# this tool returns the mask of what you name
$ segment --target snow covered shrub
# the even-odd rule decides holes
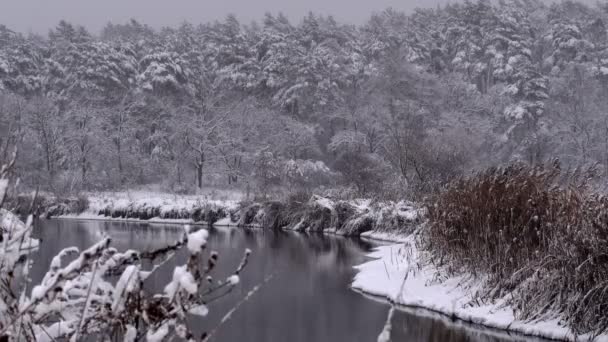
[[[231,276],[215,284],[210,275],[218,258],[214,252],[204,264],[201,254],[206,245],[207,231],[203,230],[192,232],[187,229],[183,239],[174,245],[155,251],[141,253],[133,250],[120,253],[111,247],[111,239],[106,237],[86,250],[80,251],[75,247],[64,249],[52,260],[50,268],[39,285],[34,285],[29,296],[26,291],[14,293],[9,287],[0,289],[0,336],[40,341],[68,340],[75,341],[87,336],[108,337],[124,336],[125,341],[145,340],[150,341],[160,341],[175,336],[188,340],[194,340],[187,318],[194,315],[207,316],[207,305],[218,297],[218,293],[229,293],[238,282],[238,275],[246,264],[250,252],[246,251],[244,259]],[[26,280],[30,264],[29,253],[38,246],[38,241],[29,237],[32,220],[24,224],[8,211],[2,210],[0,216],[2,220],[3,238],[6,247],[0,256],[3,261],[0,275],[4,284],[13,284],[20,279]],[[190,254],[187,263],[175,268],[172,279],[160,294],[148,294],[143,282],[181,247],[186,247]],[[159,261],[149,270],[143,270],[141,259]],[[13,276],[18,269],[24,275],[20,278]],[[70,262],[64,262],[70,255],[76,255]],[[118,281],[113,281],[115,275],[119,275]]]
[[[358,211],[351,201],[340,200],[335,202],[334,209],[335,214],[334,223],[335,227],[338,228],[342,227],[353,217],[358,213]]]
[[[75,197],[59,198],[55,196],[38,196],[34,204],[34,214],[47,218],[71,214],[80,214],[89,208],[89,201],[86,195],[81,193]],[[18,196],[22,202],[19,210],[14,210],[14,213],[24,216],[30,213],[31,199],[26,196]]]
[[[281,219],[285,222],[283,227],[292,227],[299,223],[304,215],[306,210],[306,206],[308,202],[312,196],[312,194],[308,192],[297,192],[293,193],[290,193],[285,200],[284,212]]]
[[[350,200],[355,199],[360,197],[356,188],[351,186],[352,187],[338,187],[334,188],[326,189],[320,192],[320,196],[325,197],[342,200]],[[310,198],[310,196],[307,197]]]
[[[314,195],[305,200],[303,194],[298,197],[292,197],[288,202],[286,210],[287,212],[284,219],[288,228],[299,231],[316,231],[320,232],[327,229],[335,228],[336,212],[334,208],[335,203],[330,199]]]
[[[348,235],[359,235],[362,233],[373,230],[375,221],[373,213],[365,213],[367,214],[360,215],[353,217],[351,216],[345,223],[342,229],[343,232]]]
[[[203,259],[203,251],[206,247],[208,231],[203,229],[195,231],[186,226],[183,237],[174,244],[154,251],[142,252],[131,250],[122,253],[111,247],[112,239],[106,236],[89,248],[81,251],[75,247],[65,248],[52,259],[48,270],[39,284],[32,284],[28,274],[33,261],[30,254],[39,247],[40,242],[31,236],[33,219],[31,214],[25,223],[14,214],[0,207],[0,305],[0,340],[40,341],[121,340],[132,342],[141,340],[152,341],[170,340],[174,337],[190,341],[195,340],[192,330],[192,316],[207,316],[208,310],[207,305],[229,293],[239,281],[239,274],[247,264],[250,251],[246,249],[244,258],[231,275],[219,282],[214,281],[211,275],[219,256],[213,251],[207,259]],[[151,293],[143,283],[181,248],[188,250],[188,261],[174,269],[172,278],[161,293]],[[4,168],[0,172],[0,206],[4,200],[8,184]],[[216,331],[217,327],[200,338],[206,341]],[[256,287],[243,301],[260,288]],[[144,269],[144,264],[153,266],[149,269]],[[221,321],[229,319],[227,314]]]
[[[409,234],[421,223],[424,216],[422,210],[414,207],[411,203],[402,201],[398,202],[387,201],[371,204],[369,200],[339,200],[322,196],[301,193],[290,197],[282,208],[283,214],[279,216],[281,225],[290,229],[304,231],[330,231],[346,235],[358,236],[365,232],[373,230],[381,232],[385,232]]]
[[[244,226],[254,226],[272,229],[280,229],[287,225],[286,216],[285,203],[278,201],[266,201],[250,208],[257,208],[257,211],[249,224],[241,224]],[[255,213],[252,210],[247,216]]]
[[[232,220],[236,222],[238,226],[248,226],[256,224],[255,219],[261,209],[261,204],[256,202],[241,202],[239,205],[239,209],[231,217]]]
[[[82,193],[80,193],[76,198],[76,208],[75,208],[78,213],[82,213],[83,212],[87,209],[89,205],[89,201],[87,195]]]
[[[329,229],[337,230],[337,214],[335,206],[335,202],[330,199],[313,195],[307,203],[304,209],[304,214],[299,222],[292,229],[320,232]]]
[[[598,334],[608,331],[608,229],[608,198],[593,192],[589,184],[591,173],[584,172],[566,173],[557,165],[531,167],[520,163],[503,168],[493,168],[470,177],[451,181],[428,206],[430,224],[424,240],[437,261],[447,266],[447,271],[480,274],[487,280],[485,293],[480,294],[483,300],[506,299],[514,309],[517,318],[530,320],[559,318],[576,332]]]
[[[321,186],[330,184],[332,180],[336,178],[336,174],[330,170],[324,162],[320,161],[295,159],[290,159],[284,162],[284,178],[286,183],[289,187],[290,191],[297,190],[310,191]]]
[[[370,211],[373,215],[373,226],[376,231],[381,232],[397,233],[405,235],[410,234],[425,221],[426,217],[425,215],[426,211],[422,208],[417,207],[414,203],[406,201],[399,201],[397,202],[389,201],[387,202],[376,202],[371,205]]]

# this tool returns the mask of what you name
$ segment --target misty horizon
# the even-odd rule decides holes
[[[373,13],[377,13],[389,8],[410,13],[417,8],[427,8],[460,2],[452,0],[379,0],[375,1],[311,0],[304,2],[272,0],[257,1],[253,4],[244,0],[229,0],[221,2],[189,0],[183,0],[178,4],[157,0],[133,0],[126,2],[111,0],[100,2],[89,2],[74,0],[43,1],[39,0],[3,0],[3,11],[0,11],[0,23],[17,32],[39,34],[45,34],[62,20],[84,27],[92,33],[99,33],[107,23],[121,24],[133,19],[157,29],[164,27],[173,26],[186,22],[197,24],[223,20],[227,15],[234,14],[240,22],[247,24],[262,19],[265,13],[283,14],[296,25],[309,12],[332,16],[341,23],[359,25],[365,23]],[[594,0],[586,0],[582,3],[592,4]],[[555,1],[545,0],[547,4]]]
[[[61,20],[83,26],[92,32],[97,33],[109,22],[117,24],[133,19],[157,29],[168,26],[174,26],[183,22],[204,23],[224,19],[228,14],[233,14],[243,23],[258,21],[268,12],[275,14],[282,13],[288,17],[290,21],[296,23],[309,12],[325,15],[330,15],[340,22],[350,24],[361,24],[367,21],[372,13],[380,12],[388,8],[409,12],[416,8],[442,5],[451,2],[446,0],[410,0],[404,1],[394,0],[360,1],[356,2],[340,0],[325,1],[315,0],[304,2],[291,2],[276,0],[257,1],[255,5],[243,0],[230,0],[221,2],[188,0],[182,1],[178,4],[157,0],[148,1],[136,0],[125,2],[118,0],[112,0],[101,2],[87,2],[75,0],[42,1],[38,0],[25,0],[23,1],[8,1],[3,5],[4,10],[0,12],[0,23],[15,31],[25,33],[45,34]]]
[[[117,0],[109,0],[102,2],[86,2],[75,0],[44,1],[40,0],[2,0],[4,10],[0,12],[0,25],[4,25],[15,32],[38,34],[46,34],[62,20],[84,27],[91,33],[99,33],[108,23],[123,24],[132,19],[156,29],[178,25],[184,22],[199,24],[214,22],[232,14],[242,23],[247,24],[260,21],[266,13],[285,15],[292,23],[298,24],[304,16],[310,12],[321,15],[334,17],[339,23],[361,25],[368,21],[371,15],[390,8],[410,14],[417,8],[428,8],[462,2],[458,0],[387,0],[365,1],[331,0],[310,0],[305,2],[273,0],[256,1],[255,6],[244,0],[228,0],[221,3],[205,0],[182,0],[179,5],[160,0],[132,0],[128,2]],[[582,3],[593,4],[596,0],[581,0]],[[553,0],[544,0],[545,3],[560,2]]]

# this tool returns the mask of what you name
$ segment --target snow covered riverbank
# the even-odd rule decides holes
[[[48,216],[84,219],[104,219],[138,221],[158,223],[193,223],[223,226],[257,227],[333,233],[341,235],[358,236],[363,234],[367,237],[382,240],[391,240],[411,232],[421,221],[424,213],[412,203],[403,201],[399,202],[374,202],[365,199],[353,200],[335,200],[314,195],[307,200],[298,201],[293,199],[251,202],[234,199],[212,199],[201,196],[186,196],[146,193],[102,193],[89,195],[87,208],[80,212],[73,212],[69,206],[62,205],[51,207]]]
[[[90,195],[87,209],[79,214],[68,214],[61,217],[88,219],[140,221],[154,223],[194,223],[224,226],[258,227],[322,232],[344,235],[353,235],[371,239],[387,241],[391,244],[380,247],[369,256],[375,259],[357,267],[359,271],[352,285],[355,290],[384,298],[394,303],[410,307],[427,309],[454,318],[494,328],[518,332],[523,334],[548,338],[573,341],[575,337],[570,329],[560,322],[559,317],[552,317],[539,321],[521,321],[516,319],[505,298],[492,302],[481,302],[475,294],[483,289],[483,281],[468,276],[448,277],[431,265],[425,252],[416,248],[412,232],[422,225],[424,218],[423,210],[408,202],[372,202],[368,200],[356,200],[344,201],[315,196],[301,202],[287,201],[245,202],[227,199],[220,200],[194,196],[180,196],[159,194],[113,193]],[[607,342],[608,337],[603,336],[596,341]]]
[[[380,246],[368,256],[374,259],[356,267],[359,271],[352,284],[352,288],[367,294],[385,298],[392,303],[403,306],[426,309],[443,314],[449,317],[489,327],[521,333],[527,335],[566,341],[582,341],[589,340],[589,336],[575,336],[571,330],[563,324],[557,316],[538,321],[522,321],[515,318],[514,311],[506,302],[507,297],[499,299],[494,302],[480,302],[475,294],[482,289],[483,279],[466,276],[448,277],[431,264],[423,251],[417,249],[413,236],[402,238],[402,243]],[[593,340],[599,342],[608,342],[608,335],[603,335]]]
[[[211,224],[237,210],[239,205],[239,199],[212,199],[205,196],[183,195],[175,195],[159,193],[132,192],[130,193],[108,193],[92,194],[88,195],[89,204],[85,212],[78,215],[91,217],[97,215],[105,218],[124,219],[133,219],[150,222],[193,223]]]

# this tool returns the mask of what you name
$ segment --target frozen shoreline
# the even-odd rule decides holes
[[[464,276],[437,279],[437,269],[425,261],[425,256],[415,246],[414,237],[401,238],[402,243],[378,247],[367,256],[375,259],[354,267],[358,270],[351,287],[365,294],[383,298],[399,306],[424,309],[477,325],[514,332],[528,336],[564,341],[588,341],[590,336],[575,336],[569,328],[560,325],[558,318],[554,318],[531,322],[516,320],[510,307],[501,299],[493,303],[481,303],[472,307],[473,296],[482,286],[482,280]],[[608,342],[608,335],[603,335],[593,340],[597,342]]]
[[[188,219],[172,219],[152,218],[147,220],[132,218],[125,218],[117,217],[115,218],[86,212],[79,214],[72,214],[62,215],[52,218],[55,219],[78,220],[91,221],[106,221],[129,222],[140,223],[163,224],[179,224],[202,225],[207,225],[207,222],[196,222],[192,220]]]
[[[483,327],[535,337],[564,341],[575,341],[575,337],[570,329],[559,325],[558,319],[532,322],[515,321],[512,311],[501,299],[495,303],[476,306],[467,305],[472,301],[474,293],[482,287],[481,281],[463,276],[454,277],[437,281],[435,268],[424,262],[424,258],[414,245],[412,235],[408,236],[376,231],[362,233],[361,238],[384,243],[367,255],[374,260],[371,260],[355,267],[358,271],[352,283],[352,289],[362,294],[371,296],[377,299],[382,298],[404,310],[421,309],[453,320],[454,318],[467,323]],[[64,215],[56,218],[61,219],[90,220],[104,220],[158,224],[188,224],[207,225],[207,222],[195,222],[191,220],[154,218],[148,220],[124,218],[114,218],[85,212],[78,215]],[[237,227],[237,223],[225,218],[215,222],[214,227]],[[594,341],[608,342],[608,336],[603,335]],[[328,228],[323,234],[341,235]],[[578,336],[577,341],[586,341],[586,336]],[[403,282],[406,272],[408,274],[407,281]]]
[[[85,212],[80,214],[74,214],[62,215],[54,217],[51,219],[70,220],[97,221],[112,221],[119,222],[142,223],[154,224],[177,225],[186,225],[184,224],[199,226],[209,226],[208,222],[204,221],[195,221],[191,219],[167,219],[158,217],[154,217],[150,219],[124,218],[120,217],[112,217]],[[227,219],[222,219],[213,224],[213,227],[229,228],[262,228],[255,225],[251,225],[244,227],[240,227],[235,223],[226,218]]]
[[[374,229],[360,233],[360,237],[388,244],[378,247],[368,256],[374,259],[356,267],[358,271],[352,284],[354,290],[374,296],[384,298],[392,303],[411,308],[420,308],[477,325],[526,335],[559,340],[574,341],[575,337],[570,329],[559,325],[559,319],[553,317],[540,321],[528,322],[515,320],[512,309],[506,305],[504,299],[491,303],[482,303],[471,306],[475,293],[482,289],[482,280],[461,276],[437,280],[437,269],[425,262],[425,254],[416,249],[413,236],[403,232],[380,229]],[[104,220],[158,224],[187,224],[208,225],[206,218],[214,218],[213,227],[243,227],[260,228],[266,214],[264,207],[259,207],[250,213],[248,208],[236,209],[240,206],[236,200],[213,200],[192,196],[182,196],[143,194],[100,194],[92,197],[89,208],[81,214],[59,215],[60,219]],[[375,222],[380,219],[399,217],[415,225],[418,211],[405,206],[382,206],[372,211],[369,202],[354,202],[355,213],[350,222],[357,223],[366,219]],[[334,215],[338,203],[324,198],[312,197],[312,208],[326,209],[333,216],[324,223],[335,223]],[[325,225],[323,229],[318,231],[326,234],[347,235],[349,230]],[[253,219],[243,226],[243,221],[235,221],[232,216],[238,210],[237,218],[252,215]],[[595,341],[608,342],[608,336],[604,335]],[[283,229],[300,230],[297,225],[283,227]],[[379,220],[373,227],[382,227]],[[196,210],[198,219],[191,218]],[[586,336],[579,336],[578,340],[585,340]],[[133,213],[144,217],[133,217]],[[408,279],[403,282],[406,273]]]
[[[535,342],[560,341],[521,334],[519,332],[497,328],[466,321],[460,319],[456,319],[443,313],[420,307],[408,306],[392,303],[386,297],[370,294],[358,289],[352,290],[370,300],[380,303],[394,305],[396,310],[402,313],[414,315],[418,317],[426,318],[438,321],[452,329],[465,330],[472,336],[479,335],[488,336],[505,339],[514,338],[526,338],[526,341]]]
[[[308,201],[298,202],[290,199],[255,201],[241,201],[236,198],[215,199],[204,196],[184,195],[174,195],[159,193],[130,192],[126,193],[89,193],[86,207],[71,206],[61,203],[50,205],[45,214],[46,217],[93,219],[126,220],[139,222],[207,224],[217,226],[262,227],[276,229],[287,229],[299,231],[312,231],[334,233],[340,235],[365,236],[380,240],[395,240],[397,232],[401,233],[410,232],[419,224],[422,217],[421,210],[410,202],[373,202],[367,199],[338,200],[312,195]]]

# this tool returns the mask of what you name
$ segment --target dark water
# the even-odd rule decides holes
[[[364,254],[375,246],[371,243],[360,240],[321,235],[313,235],[265,230],[211,229],[207,249],[219,252],[219,266],[214,273],[215,279],[225,279],[239,263],[246,248],[253,250],[250,262],[242,274],[240,283],[232,294],[210,305],[209,316],[192,323],[201,332],[214,328],[225,313],[268,275],[275,274],[274,278],[263,286],[251,299],[241,306],[221,328],[212,340],[219,342],[283,342],[338,342],[375,341],[383,327],[389,309],[388,305],[350,290],[349,285],[355,274],[353,266],[366,260]],[[127,249],[152,250],[177,241],[183,232],[182,227],[177,225],[154,225],[117,222],[60,220],[49,220],[37,222],[36,233],[42,240],[41,249],[32,273],[35,281],[39,281],[54,255],[67,246],[88,247],[107,233],[113,238],[113,246],[122,251]],[[513,341],[522,339],[472,327],[463,323],[453,322],[438,315],[433,316],[423,311],[399,311],[393,319],[392,341],[423,341],[444,342],[487,341]],[[173,268],[184,263],[185,253],[179,254],[156,273],[145,285],[160,292],[169,280]]]

